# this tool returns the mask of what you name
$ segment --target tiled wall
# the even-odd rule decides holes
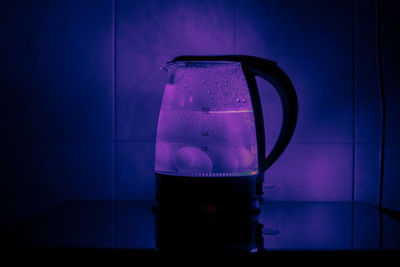
[[[1,14],[0,71],[1,94],[0,98],[1,204],[1,226],[13,227],[18,223],[47,211],[63,200],[74,199],[113,199],[113,91],[112,75],[113,67],[113,17],[111,1],[49,1],[2,1],[0,5]]]
[[[299,96],[299,121],[294,137],[286,152],[266,174],[266,184],[279,185],[265,192],[265,199],[289,201],[349,201],[353,199],[376,204],[378,171],[379,109],[375,62],[375,2],[371,0],[339,1],[322,1],[174,0],[143,0],[63,1],[10,1],[1,4],[0,81],[1,86],[0,111],[1,126],[0,139],[2,166],[1,170],[2,225],[9,226],[46,211],[64,199],[154,199],[153,165],[157,118],[167,74],[159,70],[160,66],[177,55],[188,54],[248,54],[275,60],[291,79]],[[398,70],[399,45],[393,37],[400,22],[395,13],[395,1],[382,1],[383,64],[385,88],[388,104],[388,142],[384,188],[384,206],[400,209],[400,199],[396,193],[400,188],[398,163],[400,128],[397,123],[399,91],[396,82]],[[263,106],[268,151],[277,137],[281,115],[279,98],[266,82],[258,79]]]

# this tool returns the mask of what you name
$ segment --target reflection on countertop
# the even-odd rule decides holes
[[[160,246],[169,247],[166,239],[171,238],[176,241],[169,248],[177,249],[176,245],[183,241],[180,247],[198,249],[208,244],[215,249],[242,249],[248,252],[286,250],[319,250],[375,250],[400,248],[400,223],[387,214],[368,204],[345,202],[263,202],[260,213],[238,220],[233,217],[217,216],[214,209],[205,217],[195,217],[185,213],[165,216],[160,219],[160,215],[154,212],[155,201],[66,201],[44,216],[30,221],[10,236],[11,244],[18,247],[66,247],[89,248],[110,248],[144,250],[156,250]]]

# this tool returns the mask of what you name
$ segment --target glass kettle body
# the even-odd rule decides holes
[[[169,175],[197,177],[218,177],[245,176],[257,174],[258,170],[256,129],[251,101],[245,78],[239,62],[173,62],[168,66],[171,70],[170,78],[165,88],[159,119],[157,133],[155,169],[157,173]]]
[[[156,181],[156,199],[189,198],[207,203],[218,202],[218,199],[257,199],[262,193],[263,173],[282,153],[288,144],[293,134],[297,118],[297,97],[293,86],[288,77],[274,62],[251,56],[230,55],[225,56],[181,56],[166,64],[164,68],[171,74],[165,88],[158,123],[156,143],[155,165]],[[282,103],[283,119],[280,135],[270,154],[265,158],[265,144],[264,129],[261,106],[255,76],[261,76],[270,82],[278,92]]]

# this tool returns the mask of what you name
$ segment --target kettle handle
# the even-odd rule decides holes
[[[248,57],[242,57],[242,66],[249,84],[250,91],[252,91],[252,88],[257,88],[256,85],[255,76],[259,76],[271,83],[279,95],[282,106],[283,113],[282,114],[282,123],[279,136],[274,146],[268,156],[261,162],[262,166],[260,166],[263,171],[267,170],[281,155],[289,143],[294,133],[297,121],[298,113],[298,102],[296,93],[293,84],[283,70],[279,68],[275,62],[260,58],[246,56]],[[261,105],[259,99],[258,90],[253,90],[257,92],[250,92],[252,95],[256,94],[258,104],[256,104],[254,108],[259,108],[262,115]],[[262,129],[262,135],[264,135],[264,128],[261,114],[261,122],[258,118],[258,124],[262,123],[261,127],[257,127]],[[261,149],[265,152],[265,142]]]

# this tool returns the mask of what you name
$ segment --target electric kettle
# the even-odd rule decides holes
[[[288,76],[272,61],[252,56],[238,55],[221,55],[217,56],[178,56],[161,68],[171,73],[165,87],[158,121],[155,156],[156,198],[160,205],[196,209],[206,212],[215,212],[222,208],[260,210],[260,197],[263,193],[264,172],[276,161],[286,148],[294,132],[297,120],[298,104],[295,90]],[[265,156],[265,140],[262,108],[255,76],[260,76],[272,84],[279,94],[283,110],[280,134],[269,155]]]

